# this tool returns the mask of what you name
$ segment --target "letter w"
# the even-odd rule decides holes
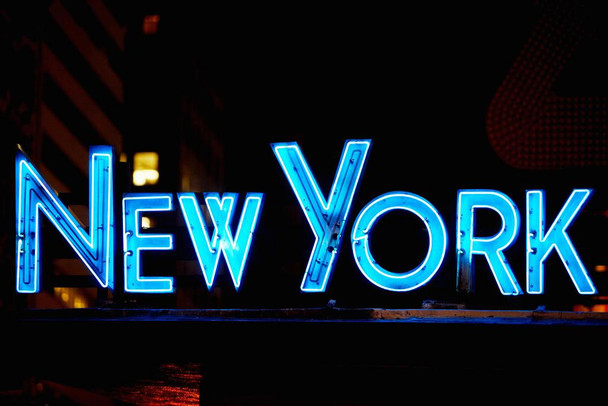
[[[205,280],[209,289],[213,286],[221,252],[224,256],[235,287],[237,291],[240,286],[254,234],[258,221],[263,199],[263,193],[247,193],[241,216],[236,232],[233,237],[231,221],[233,217],[235,204],[238,199],[238,193],[224,193],[221,198],[218,193],[208,193],[204,195],[205,200],[214,228],[213,234],[210,236],[198,202],[194,193],[179,193],[178,197],[183,216],[187,227]]]

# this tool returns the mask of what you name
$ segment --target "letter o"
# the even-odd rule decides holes
[[[447,237],[446,228],[440,215],[433,205],[423,198],[415,194],[406,192],[390,192],[377,197],[368,203],[358,215],[353,226],[351,241],[355,262],[365,277],[371,282],[381,288],[392,291],[409,291],[424,285],[433,277],[440,267],[443,261],[447,247]],[[418,216],[425,224],[429,238],[429,248],[423,261],[415,268],[409,271],[396,273],[386,270],[375,261],[371,253],[369,243],[369,234],[379,218],[391,210],[406,210]]]

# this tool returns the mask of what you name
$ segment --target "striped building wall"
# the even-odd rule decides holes
[[[2,167],[2,188],[13,188],[13,169],[15,144],[19,144],[79,219],[87,226],[88,218],[88,146],[101,144],[112,145],[119,157],[124,148],[124,95],[123,72],[126,24],[117,18],[120,14],[108,6],[119,4],[100,0],[72,1],[51,0],[24,4],[17,2],[0,6],[0,22],[2,26],[2,54],[6,65],[0,73],[0,112],[2,135],[2,163],[12,163]],[[18,304],[30,307],[85,307],[96,303],[97,289],[74,287],[90,278],[90,274],[51,227],[44,227],[43,249],[48,253],[44,256],[43,293],[14,299]],[[14,296],[14,277],[13,266],[14,240],[10,232],[14,229],[13,193],[5,193],[2,202],[2,231],[0,250],[3,290],[0,300],[5,306]]]
[[[53,0],[48,7],[48,15],[40,44],[41,88],[39,142],[34,143],[33,158],[60,192],[79,192],[88,185],[87,178],[88,149],[90,145],[104,144],[113,145],[119,155],[123,149],[123,134],[121,129],[124,111],[124,95],[121,60],[124,50],[125,30],[102,0],[90,0],[80,2]]]

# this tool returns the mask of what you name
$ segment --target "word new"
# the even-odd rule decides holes
[[[24,153],[18,151],[16,159],[16,290],[23,293],[34,293],[40,290],[40,214],[44,214],[68,242],[102,287],[114,288],[115,228],[113,173],[113,149],[107,146],[94,146],[89,151],[89,226],[87,231],[61,201]],[[413,290],[427,284],[442,266],[448,245],[446,227],[440,214],[429,201],[413,193],[397,191],[380,195],[367,204],[358,214],[353,223],[350,242],[355,262],[362,274],[373,284],[383,289],[401,292]],[[350,210],[371,146],[371,140],[347,140],[344,146],[331,189],[327,197],[322,193],[298,144],[294,142],[271,144],[273,151],[301,207],[315,238],[301,285],[302,292],[324,292],[336,263]],[[501,293],[505,295],[518,295],[524,293],[502,251],[514,244],[520,229],[520,211],[508,196],[498,190],[458,190],[457,199],[456,249],[458,290],[471,292],[474,278],[474,255],[485,258]],[[190,236],[202,274],[208,288],[213,286],[219,263],[222,256],[236,289],[240,288],[264,199],[263,193],[247,193],[236,228],[232,226],[238,197],[237,193],[204,193],[204,200],[210,220],[208,225],[195,193],[177,193],[177,202]],[[566,231],[593,192],[589,189],[574,189],[549,228],[545,215],[544,190],[529,190],[526,194],[526,291],[531,294],[544,293],[544,262],[553,251],[558,254],[579,294],[593,294],[597,291]],[[140,233],[142,213],[174,210],[173,193],[129,193],[122,197],[122,265],[125,292],[168,293],[174,291],[173,277],[144,276],[141,263],[142,250],[173,250],[173,234]],[[371,231],[382,216],[394,210],[404,210],[417,216],[424,225],[428,234],[428,250],[424,259],[416,268],[404,272],[388,270],[378,264],[370,249]],[[496,234],[488,237],[476,235],[475,220],[478,209],[490,209],[500,216],[502,225]]]

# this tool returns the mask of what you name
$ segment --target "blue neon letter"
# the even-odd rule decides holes
[[[596,294],[596,289],[589,277],[567,233],[567,229],[574,220],[592,193],[591,189],[574,189],[546,234],[545,231],[545,217],[544,190],[531,190],[527,192],[527,282],[527,292],[533,294],[540,294],[544,292],[544,262],[554,248],[559,255],[578,292],[582,294]]]
[[[358,267],[366,278],[381,288],[393,291],[409,291],[417,288],[427,283],[437,272],[443,261],[447,246],[447,235],[445,226],[439,214],[433,205],[423,198],[417,195],[405,192],[392,192],[380,196],[373,200],[359,213],[353,227],[351,240],[354,257]],[[394,273],[383,268],[375,261],[370,251],[369,240],[369,234],[379,218],[389,211],[398,209],[412,212],[420,218],[426,226],[429,238],[429,249],[425,258],[415,269],[402,273]]]
[[[457,259],[458,289],[469,292],[473,290],[474,272],[473,255],[483,254],[487,260],[500,290],[503,295],[517,295],[523,293],[502,251],[510,246],[516,240],[519,229],[519,213],[513,201],[506,195],[498,191],[488,190],[459,190],[458,195],[457,222],[457,241],[456,245]],[[499,214],[502,220],[502,226],[500,231],[491,237],[478,237],[474,236],[475,228],[475,211],[479,208],[491,209]]]
[[[219,193],[207,193],[204,197],[214,228],[212,236],[210,236],[194,193],[179,193],[178,197],[181,209],[207,286],[210,290],[213,285],[221,252],[228,266],[230,275],[237,290],[240,286],[253,237],[258,221],[264,195],[260,193],[247,193],[239,222],[234,238],[232,230],[232,222],[235,204],[238,199],[238,193],[224,193],[220,199]]]
[[[297,143],[293,142],[272,144],[273,150],[297,198],[315,236],[315,242],[312,250],[301,286],[301,290],[307,292],[321,292],[325,291],[328,279],[334,266],[334,262],[339,250],[343,231],[355,191],[358,184],[372,140],[349,140],[345,144],[328,200],[323,196],[315,179]]]
[[[114,225],[113,202],[113,155],[112,148],[107,146],[90,147],[89,158],[89,229],[87,233],[82,225],[59,199],[52,189],[25,155],[18,151],[16,158],[16,229],[17,233],[16,256],[16,269],[17,273],[16,288],[19,293],[36,293],[41,288],[39,283],[41,266],[39,215],[42,211],[72,247],[102,287],[113,288]]]
[[[171,234],[139,234],[141,217],[139,212],[146,211],[169,211],[173,209],[172,194],[166,193],[155,194],[149,193],[139,193],[135,194],[125,194],[122,201],[123,209],[123,246],[124,268],[124,288],[126,292],[149,293],[173,293],[173,277],[146,277],[141,275],[140,250],[173,250],[173,239]]]

